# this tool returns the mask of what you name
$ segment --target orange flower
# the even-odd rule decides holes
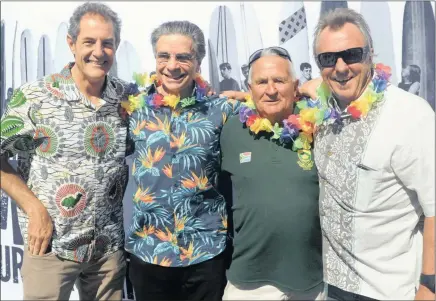
[[[177,236],[172,234],[168,228],[169,227],[165,227],[167,233],[164,233],[162,230],[158,229],[155,232],[156,237],[160,240],[163,241],[170,242],[172,245],[177,246]]]
[[[194,245],[192,241],[191,241],[188,247],[188,250],[187,250],[182,247],[179,248],[181,252],[180,257],[180,258],[182,261],[186,259],[187,259],[191,262],[205,254],[205,252],[200,253],[194,256],[193,257],[194,251]]]
[[[165,257],[164,257],[159,264],[160,266],[169,267],[171,264],[172,263],[171,260],[170,260]],[[153,264],[158,265],[158,260],[156,255],[153,259]]]
[[[170,142],[170,147],[173,148],[181,148],[184,144],[186,137],[186,132],[184,132],[178,137],[177,137],[172,134],[171,133],[172,142]]]
[[[177,233],[183,231],[184,229],[185,222],[187,218],[186,216],[180,219],[179,219],[175,213],[174,212],[175,228],[175,232]]]
[[[167,177],[172,178],[172,164],[168,164],[164,166],[163,171]]]
[[[143,230],[141,231],[135,232],[135,234],[143,238],[149,236],[153,234],[155,230],[155,228],[152,224],[147,230],[147,226],[144,225]]]
[[[193,250],[193,242],[191,241],[189,245],[188,250],[187,250],[182,247],[180,247],[182,254],[180,254],[180,258],[182,261],[186,259],[192,260]]]
[[[146,125],[147,124],[145,120],[143,121],[136,126],[136,127],[133,131],[133,132],[136,136],[139,135],[140,132]]]
[[[153,158],[153,162],[155,163],[158,162],[162,159],[165,154],[165,150],[161,146],[160,148],[158,147],[155,151]]]
[[[139,186],[134,196],[134,201],[136,202],[141,201],[145,203],[149,203],[154,201],[153,196],[154,193],[148,193],[150,189],[148,186],[143,192]]]
[[[203,176],[203,172],[202,171],[200,177],[199,177],[193,172],[191,172],[193,178],[189,179],[190,178],[185,178],[185,179],[181,181],[183,186],[190,189],[197,187],[198,189],[203,190],[207,189],[209,187],[208,182],[208,180],[206,176]]]
[[[151,131],[162,131],[166,134],[168,135],[170,130],[170,123],[165,116],[164,122],[163,122],[157,117],[156,117],[157,123],[151,122],[153,121],[148,121],[145,127],[146,128]]]
[[[163,147],[158,147],[153,154],[150,148],[148,148],[147,153],[146,155],[140,158],[140,160],[142,164],[145,168],[149,169],[153,167],[154,163],[158,162],[162,159],[165,154]]]

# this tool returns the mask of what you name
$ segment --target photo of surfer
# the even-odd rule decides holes
[[[308,62],[304,62],[300,64],[300,67],[301,75],[299,79],[299,86],[312,79],[312,68],[311,64],[307,63]]]
[[[227,62],[220,64],[219,67],[223,79],[220,83],[219,92],[226,91],[240,91],[240,88],[238,83],[235,79],[231,77],[231,72],[232,68],[230,64]]]
[[[248,80],[249,68],[247,64],[243,64],[241,67],[241,71],[244,77],[244,79],[242,83],[242,87],[241,87],[244,92],[248,92]]]
[[[402,79],[400,83],[399,82],[398,87],[404,90],[416,95],[419,95],[420,90],[421,74],[421,69],[419,66],[412,64],[413,65],[409,65],[402,69],[402,74],[401,72]]]

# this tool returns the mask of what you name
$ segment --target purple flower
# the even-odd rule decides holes
[[[280,138],[283,142],[287,143],[294,140],[298,137],[300,131],[299,130],[296,126],[290,123],[286,120],[284,120],[283,123],[284,127]]]
[[[245,123],[249,116],[253,115],[254,113],[250,108],[245,106],[241,106],[239,112],[239,118],[242,123]]]

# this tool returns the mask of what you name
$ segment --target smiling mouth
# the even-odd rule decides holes
[[[187,74],[182,74],[177,76],[173,76],[164,74],[165,77],[171,80],[175,80],[177,81],[183,79],[186,75]]]
[[[342,85],[344,85],[352,79],[355,77],[349,77],[351,78],[342,79],[340,80],[335,78],[334,80],[333,78],[334,81]]]
[[[101,62],[95,61],[87,61],[88,64],[92,64],[93,65],[102,67],[103,66],[108,62],[106,61]]]

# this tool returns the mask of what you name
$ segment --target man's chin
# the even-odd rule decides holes
[[[181,94],[179,93],[188,87],[189,87],[189,83],[185,78],[185,80],[179,83],[173,82],[163,81],[163,86],[166,91],[172,94]]]

